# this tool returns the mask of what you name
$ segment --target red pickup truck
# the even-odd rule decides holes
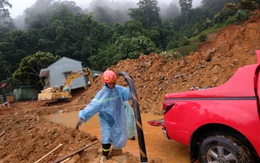
[[[167,139],[171,139],[189,146],[190,150],[191,162],[195,162],[198,158],[200,162],[218,162],[222,163],[227,162],[235,163],[242,162],[260,162],[260,101],[259,97],[260,93],[260,50],[256,50],[258,63],[252,65],[248,65],[238,69],[232,77],[225,83],[217,87],[200,90],[191,90],[191,91],[167,94],[164,97],[163,109],[164,113],[164,121],[163,132]]]

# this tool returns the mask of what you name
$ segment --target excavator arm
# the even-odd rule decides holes
[[[70,87],[71,82],[75,79],[82,76],[87,76],[90,83],[91,85],[94,81],[94,79],[93,78],[91,69],[87,67],[88,68],[81,68],[83,69],[72,73],[66,80],[63,87],[63,91],[69,91],[67,90],[69,86]]]

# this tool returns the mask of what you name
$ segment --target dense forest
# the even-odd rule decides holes
[[[13,19],[10,16],[9,9],[13,6],[6,0],[0,0],[0,75],[1,93],[7,93],[17,86],[26,86],[30,85],[37,86],[40,90],[43,86],[42,80],[39,76],[40,69],[48,67],[52,63],[64,56],[81,61],[83,65],[89,67],[94,70],[102,71],[124,59],[128,58],[133,59],[137,58],[141,55],[147,55],[153,52],[160,54],[166,51],[170,52],[172,58],[177,58],[186,55],[195,50],[198,45],[207,40],[207,34],[224,26],[229,24],[242,23],[249,17],[251,10],[260,9],[260,4],[259,0],[202,0],[201,6],[194,8],[191,0],[179,0],[177,4],[172,1],[167,5],[158,6],[158,0],[141,0],[136,4],[130,1],[121,2],[108,0],[93,0],[88,9],[82,9],[73,1],[37,0],[33,6],[25,10],[23,15]]]

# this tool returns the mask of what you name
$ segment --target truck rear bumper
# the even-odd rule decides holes
[[[165,137],[165,138],[169,139],[167,132],[164,126],[162,129],[163,134]]]

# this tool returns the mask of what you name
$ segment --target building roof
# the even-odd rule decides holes
[[[47,68],[43,69],[41,69],[39,76],[40,77],[44,77],[48,75],[49,73],[49,69]]]
[[[66,57],[63,57],[60,59],[48,66],[48,68],[51,67],[56,64],[59,64],[59,62],[63,62],[67,60],[68,61],[81,63],[80,64],[83,62],[77,60]]]
[[[53,63],[46,68],[41,69],[40,72],[39,77],[46,77],[49,73],[50,67],[52,67],[54,65],[59,63],[60,62],[64,62],[62,61],[66,60],[74,62],[77,62],[81,64],[83,62],[79,61],[66,57],[62,57],[62,58]]]

